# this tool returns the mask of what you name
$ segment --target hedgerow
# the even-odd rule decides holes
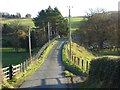
[[[101,83],[101,87],[115,87],[119,88],[118,87],[120,88],[120,58],[103,57],[99,58],[98,58],[91,61],[89,73],[89,79],[93,81],[99,81]]]

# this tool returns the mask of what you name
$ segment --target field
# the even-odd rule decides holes
[[[103,50],[99,50],[101,51],[94,53],[98,56],[120,56],[120,49],[119,51],[115,50],[116,51],[113,50],[105,49]]]
[[[3,18],[2,23],[6,23],[6,24],[10,23],[14,21],[19,21],[21,23],[19,24],[26,25],[30,25],[31,27],[35,27],[33,22],[32,19],[4,19]]]
[[[71,18],[71,30],[74,30],[79,29],[80,25],[80,21],[84,20],[83,19],[83,18],[82,18],[75,17]]]
[[[13,48],[2,48],[2,59],[3,67],[9,66],[11,64],[15,65],[21,63],[25,60],[27,59],[29,54],[27,52],[26,53],[24,49],[20,49],[18,53],[14,51],[16,50]],[[1,52],[0,51],[0,53],[1,53]]]
[[[2,59],[3,67],[9,66],[9,64],[11,64],[15,65],[21,63],[27,59],[29,55],[27,51],[26,53],[24,49],[20,49],[18,53],[16,52],[14,48],[10,48],[2,47],[4,48],[0,48],[1,51],[2,49]],[[30,25],[31,27],[35,27],[33,21],[32,23],[32,19],[3,19],[1,22],[5,24],[8,24],[15,21],[19,21],[21,25]],[[1,37],[5,39],[6,39],[6,40],[10,38],[6,36]]]
[[[84,18],[76,17],[72,17],[71,20],[71,30],[73,31],[77,29],[79,29],[80,25],[80,21],[84,20],[82,19]],[[68,18],[67,17],[67,19],[68,19]]]
[[[32,19],[4,19],[3,18],[2,23],[9,23],[15,21],[21,21],[19,22],[23,25],[30,25],[31,27],[35,27],[33,22]],[[75,30],[79,28],[80,22],[81,20],[82,22],[83,18],[76,17],[72,17],[71,20],[71,30]]]

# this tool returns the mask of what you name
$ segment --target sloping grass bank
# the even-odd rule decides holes
[[[92,53],[87,50],[82,46],[80,46],[76,43],[72,42],[72,50],[73,54],[74,54],[78,57],[83,58],[83,60],[87,60],[90,61],[94,58],[96,57],[92,54]],[[68,44],[68,48],[69,50],[69,46]]]
[[[62,59],[64,64],[69,71],[70,69],[72,73],[73,72],[75,74],[82,75],[86,75],[86,72],[85,71],[81,69],[80,65],[76,65],[72,60],[69,60],[69,58],[67,54],[67,48],[69,51],[69,45],[66,43],[63,48],[62,53]],[[72,42],[72,54],[76,55],[78,57],[83,60],[91,61],[91,59],[95,57],[94,55],[89,52],[84,48],[80,46],[75,43]]]
[[[62,59],[64,66],[65,64],[66,69],[67,69],[73,73],[76,74],[81,75],[83,73],[81,69],[77,66],[73,64],[71,60],[68,59],[66,49],[66,44],[65,44],[62,50]]]
[[[48,55],[50,51],[53,47],[58,41],[56,40],[51,44],[50,44],[42,54],[38,62],[35,63],[30,66],[28,70],[26,70],[26,72],[21,73],[15,77],[11,80],[7,82],[8,81],[3,81],[2,83],[2,87],[5,88],[15,88],[19,87],[26,78],[31,75],[43,64],[45,59]]]

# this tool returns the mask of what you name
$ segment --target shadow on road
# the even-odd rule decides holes
[[[74,84],[70,82],[68,84],[68,80],[69,81],[71,77],[60,77],[56,78],[49,78],[41,79],[41,84],[42,83],[40,87],[40,85],[36,86],[38,85],[32,87],[30,86],[31,87],[21,88],[22,90],[28,88],[26,89],[34,90],[36,88],[46,88],[52,90],[50,89],[55,89],[55,90],[59,88],[63,88],[61,89],[64,90],[71,88],[77,88],[79,85],[79,81],[78,83],[74,83]],[[52,84],[47,84],[49,83],[49,81],[53,82],[53,84],[51,83]],[[54,84],[55,81],[57,84]],[[39,80],[40,82],[40,79],[38,79]],[[37,79],[36,78],[36,80],[37,80]],[[32,81],[32,80],[31,79],[31,81]],[[64,81],[63,82],[63,80],[64,80]]]
[[[64,44],[67,39],[61,39],[60,41],[62,42],[62,46],[61,44],[58,50],[58,54],[57,57],[59,65],[65,67],[63,66],[62,57],[62,49],[64,45]]]

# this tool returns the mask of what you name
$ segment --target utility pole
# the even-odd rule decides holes
[[[31,53],[31,39],[30,35],[31,37],[30,31],[30,27],[28,25],[29,35],[29,50],[30,62],[32,61],[31,58],[32,60]]]
[[[71,45],[72,41],[71,34],[71,20],[70,9],[73,7],[68,6],[69,10],[69,37],[70,49],[70,61],[72,58],[72,54]]]
[[[50,45],[50,23],[48,21],[48,41]]]
[[[0,82],[0,90],[2,90],[2,83],[3,77],[2,72],[3,74],[2,67],[2,49],[0,49],[0,77],[1,75]],[[0,39],[0,48],[2,48],[2,39]],[[0,15],[0,21],[2,21],[2,15]],[[0,32],[1,37],[2,36],[2,32]],[[0,27],[1,31],[2,29],[2,27]],[[4,20],[3,21],[4,23]],[[3,25],[2,24],[2,26],[3,26]]]

